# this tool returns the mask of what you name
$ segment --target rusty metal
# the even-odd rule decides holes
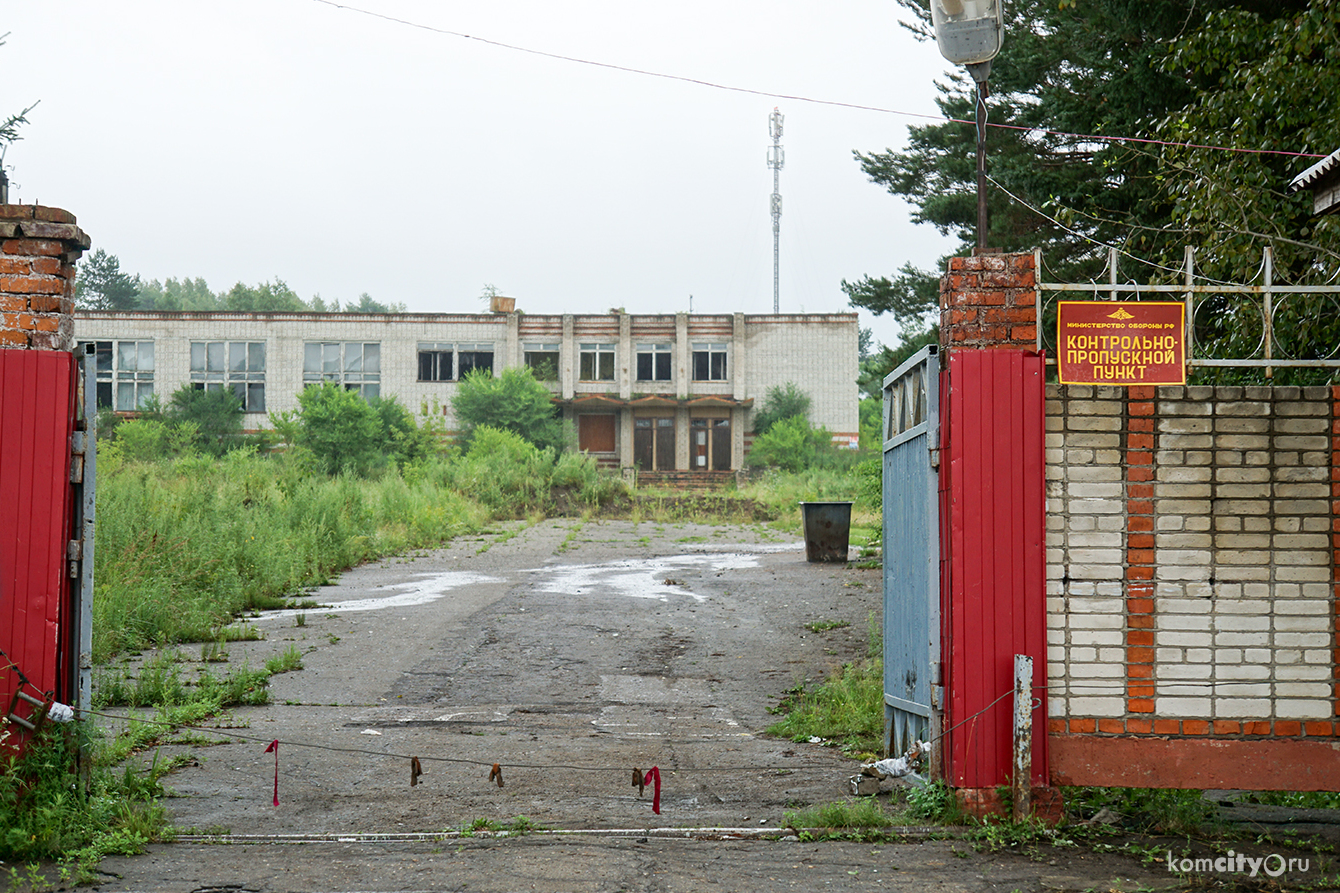
[[[1031,812],[1032,738],[1032,702],[1031,682],[1033,674],[1033,658],[1023,654],[1016,654],[1014,658],[1013,746],[1012,793],[1013,819],[1017,822],[1025,820]]]

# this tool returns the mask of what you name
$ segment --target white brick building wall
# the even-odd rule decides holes
[[[559,343],[561,356],[556,395],[566,402],[585,395],[606,395],[624,404],[646,394],[662,394],[679,402],[671,411],[684,431],[678,433],[677,467],[690,468],[688,424],[692,417],[730,417],[732,428],[731,469],[743,465],[746,430],[769,389],[794,381],[812,397],[811,421],[855,442],[858,430],[858,325],[855,313],[769,316],[681,314],[651,317],[622,314],[548,316],[521,314],[394,314],[225,313],[85,311],[75,315],[75,338],[82,342],[153,341],[154,349],[153,389],[163,400],[190,378],[190,344],[197,341],[259,342],[265,343],[265,411],[248,413],[247,427],[268,426],[268,413],[295,409],[303,381],[304,344],[314,341],[380,344],[380,394],[396,396],[410,411],[436,405],[450,428],[456,424],[449,408],[456,381],[418,381],[419,343],[463,344],[484,343],[493,345],[495,370],[521,363],[526,343]],[[674,370],[672,382],[636,382],[636,346],[649,340],[674,344]],[[583,383],[578,370],[581,343],[615,344],[615,380]],[[694,381],[692,375],[692,347],[697,343],[726,344],[728,373],[724,381]],[[619,414],[612,463],[631,465],[633,416],[643,411],[610,406],[603,412]],[[695,405],[695,398],[721,397],[718,406]]]

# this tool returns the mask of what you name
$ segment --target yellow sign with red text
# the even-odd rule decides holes
[[[1179,302],[1060,301],[1058,305],[1057,326],[1057,355],[1059,379],[1062,384],[1151,385],[1186,384],[1185,337],[1185,305]]]

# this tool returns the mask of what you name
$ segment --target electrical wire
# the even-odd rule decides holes
[[[1100,247],[1116,251],[1121,255],[1139,263],[1159,270],[1176,274],[1185,273],[1183,269],[1175,268],[1139,257],[1119,246],[1097,240],[1070,227],[1014,193],[988,174],[985,179],[1017,203],[1030,210],[1079,239]],[[1235,283],[1207,278],[1203,281],[1217,285],[1231,285]]]
[[[150,720],[93,710],[81,710],[80,717],[99,717],[122,722],[133,722],[165,728],[170,731],[185,730],[245,741],[268,744],[277,740],[283,747],[296,747],[334,752],[386,757],[408,761],[416,757],[422,762],[436,762],[472,765],[488,768],[500,763],[510,769],[552,770],[556,769],[586,772],[628,772],[628,766],[613,767],[548,763],[534,764],[473,759],[460,757],[426,756],[324,744],[270,737],[260,737],[204,726],[182,725],[156,720]],[[736,766],[669,768],[665,770],[680,773],[721,772],[783,771],[789,772],[806,770],[834,771],[834,767],[809,764],[794,766],[785,765],[769,766]]]
[[[380,19],[391,23],[446,36],[479,42],[489,46],[555,60],[726,91],[782,100],[923,119],[932,121],[976,125],[975,121],[841,101],[816,98],[798,94],[788,94],[724,84],[703,79],[605,62],[528,47],[430,25],[330,0],[312,0],[317,3],[341,10]],[[1246,154],[1257,154],[1316,159],[1327,157],[1323,154],[1264,149],[1251,149],[1134,137],[1083,134],[1019,125],[986,123],[989,127],[1071,138],[1083,142],[1110,143],[1132,143]]]

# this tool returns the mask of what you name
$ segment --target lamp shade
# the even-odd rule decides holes
[[[992,60],[999,51],[1003,36],[1003,13],[1001,0],[930,0],[933,24],[938,46],[943,56],[952,63],[963,65],[979,64]]]

